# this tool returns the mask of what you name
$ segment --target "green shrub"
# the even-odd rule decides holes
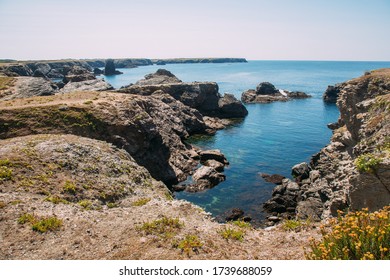
[[[241,241],[243,241],[245,233],[244,232],[242,229],[236,229],[238,230],[228,227],[225,228],[218,233],[223,237],[221,238],[223,238],[227,240],[231,239]]]
[[[0,166],[0,181],[4,181],[11,180],[12,178],[12,173],[13,173],[11,168],[9,168],[6,166]]]
[[[340,212],[338,218],[332,219],[328,229],[324,226],[321,227],[322,240],[316,242],[313,238],[310,242],[310,247],[311,251],[305,254],[307,259],[324,260],[340,259],[349,260],[367,259],[386,260],[390,260],[390,205],[380,210],[370,214],[366,208],[361,211],[351,212],[342,217]]]
[[[112,202],[109,202],[106,204],[108,208],[115,208],[119,206],[117,204]]]
[[[243,228],[243,229],[247,228],[251,228],[253,226],[249,223],[241,220],[236,220],[238,221],[234,221],[230,223],[239,227],[239,228]]]
[[[47,218],[43,218],[32,223],[32,229],[41,233],[44,233],[48,231],[54,231],[59,229],[63,224],[62,220],[59,219],[55,217],[49,217]]]
[[[75,184],[70,181],[66,181],[63,187],[63,191],[66,192],[74,194],[76,193],[76,188]]]
[[[89,200],[82,200],[78,202],[79,205],[86,210],[92,210],[92,206],[93,206],[92,202]]]
[[[182,250],[181,251],[185,253],[189,256],[191,251],[197,253],[199,253],[199,249],[202,248],[203,244],[196,235],[188,235],[178,243],[178,248]]]
[[[152,198],[141,198],[131,204],[134,206],[142,206],[148,203],[151,199]]]
[[[19,224],[32,223],[36,220],[36,218],[33,214],[27,213],[25,213],[21,215],[17,221]]]
[[[184,224],[180,222],[178,218],[172,218],[164,217],[151,222],[145,222],[139,229],[143,231],[148,235],[156,235],[164,239],[166,239],[170,238],[174,236],[176,232],[184,226]]]
[[[366,154],[361,155],[355,160],[355,164],[359,172],[363,172],[374,173],[378,165],[378,164],[382,162],[382,159],[372,154],[368,153]]]
[[[45,198],[45,201],[47,201],[51,202],[55,204],[63,203],[64,204],[69,204],[69,202],[68,201],[57,196],[49,196]]]
[[[282,226],[283,229],[287,231],[295,231],[297,232],[303,229],[304,228],[308,227],[311,223],[309,219],[305,220],[289,219],[291,220],[284,220]]]

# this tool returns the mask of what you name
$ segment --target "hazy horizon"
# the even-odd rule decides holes
[[[390,0],[367,0],[321,1],[299,0],[295,1],[281,0],[270,1],[258,0],[216,0],[212,1],[200,0],[195,1],[121,0],[104,1],[80,0],[55,1],[45,0],[0,0],[0,31],[2,35],[0,59],[33,60],[116,58],[188,58],[237,57],[249,60],[337,61],[390,61],[390,36],[387,36],[390,25]]]

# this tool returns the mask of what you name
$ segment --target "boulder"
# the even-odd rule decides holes
[[[223,172],[224,170],[224,166],[226,166],[222,163],[213,159],[209,160],[208,159],[205,163],[204,161],[204,165],[215,169],[215,170],[219,172]]]
[[[221,182],[225,180],[225,175],[215,170],[214,168],[206,166],[202,166],[194,173],[192,177],[195,183],[191,185],[186,188],[186,191],[191,192],[197,192],[205,190],[205,189],[209,189],[217,185]]]
[[[263,82],[258,85],[257,84],[256,90],[256,94],[259,95],[272,95],[280,93],[278,92],[280,91],[276,89],[274,85],[268,82]]]
[[[305,162],[299,164],[297,164],[292,167],[292,175],[297,181],[301,181],[305,179],[309,178],[309,174],[311,169],[309,165]]]
[[[117,70],[116,71],[114,60],[110,59],[107,59],[105,63],[104,75],[108,76],[122,74],[124,73]]]
[[[215,160],[225,165],[229,164],[229,163],[224,155],[217,149],[213,150],[205,150],[200,152],[199,154],[201,163],[203,163],[209,160]]]
[[[244,217],[244,211],[242,209],[238,208],[234,208],[232,209],[226,213],[225,221],[236,221]]]
[[[242,118],[248,115],[248,112],[244,105],[238,100],[237,100],[233,94],[229,94],[225,93],[223,97],[219,99],[218,103],[219,111],[220,111],[219,116],[223,118],[223,117],[234,118]]]
[[[302,99],[309,98],[312,96],[310,95],[309,95],[303,92],[299,91],[291,91],[293,92],[286,91],[287,96],[290,98],[297,99]]]

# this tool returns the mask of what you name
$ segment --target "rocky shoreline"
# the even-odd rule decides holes
[[[337,97],[337,104],[341,113],[338,122],[332,125],[333,131],[333,136],[329,145],[313,156],[310,164],[302,163],[292,167],[292,175],[296,180],[284,179],[275,188],[272,194],[272,198],[264,204],[264,208],[274,216],[320,221],[337,215],[337,211],[349,210],[354,211],[367,208],[372,212],[390,204],[390,138],[389,116],[390,104],[390,69],[385,69],[368,72],[364,76],[328,88],[324,95],[325,101],[329,102]]]

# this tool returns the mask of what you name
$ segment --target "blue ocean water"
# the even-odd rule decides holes
[[[240,207],[257,222],[266,217],[262,210],[262,204],[270,197],[274,185],[266,182],[260,177],[259,173],[280,174],[290,178],[291,166],[304,161],[308,162],[310,158],[329,142],[331,132],[326,125],[337,120],[339,113],[336,106],[327,104],[322,101],[322,95],[328,86],[360,76],[366,71],[390,66],[390,62],[335,62],[313,61],[250,61],[246,63],[204,64],[173,64],[162,66],[153,65],[130,69],[121,69],[125,74],[104,78],[116,88],[135,82],[145,75],[163,67],[170,71],[183,81],[214,81],[218,83],[221,93],[229,92],[240,98],[241,93],[248,89],[254,89],[258,83],[266,81],[273,83],[278,89],[297,90],[311,94],[313,98],[266,104],[256,104],[246,105],[249,113],[245,120],[219,132],[213,136],[193,137],[188,141],[204,149],[220,149],[226,156],[231,164],[225,170],[226,180],[214,188],[200,193],[191,193],[181,192],[175,194],[177,199],[185,199],[201,206],[217,217],[232,208]]]

